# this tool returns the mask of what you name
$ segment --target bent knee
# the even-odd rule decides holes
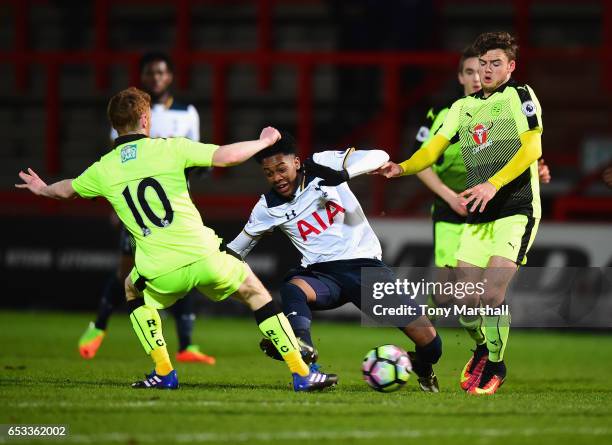
[[[263,305],[272,300],[271,295],[253,272],[249,269],[247,276],[234,295],[234,297],[251,307],[258,307]]]
[[[124,288],[127,302],[128,301],[133,300],[142,296],[140,292],[139,293],[132,282],[131,277],[128,275],[124,281]]]
[[[316,301],[316,293],[314,289],[304,280],[300,278],[294,278],[287,282],[283,283],[281,287],[281,295],[283,295],[283,289],[290,291],[286,293],[292,293],[291,285],[296,287],[303,292],[308,302],[312,302]]]

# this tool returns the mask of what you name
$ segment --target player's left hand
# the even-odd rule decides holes
[[[304,162],[306,173],[324,179],[319,184],[323,186],[330,186],[332,187],[337,186],[347,181],[350,177],[346,169],[340,170],[336,170],[326,166],[317,163],[311,158],[309,158]]]
[[[551,178],[551,176],[549,168],[545,162],[543,158],[538,161],[538,168],[539,180],[540,182],[545,184],[550,182]]]
[[[19,177],[25,182],[22,184],[15,184],[15,188],[23,188],[29,190],[36,195],[42,195],[42,190],[48,185],[43,181],[42,181],[38,175],[30,168],[28,168],[28,173],[21,171],[19,173]]]
[[[259,140],[263,142],[268,146],[275,144],[280,138],[281,140],[281,135],[279,131],[274,127],[268,126],[263,129],[260,135]]]
[[[471,212],[475,211],[480,207],[479,212],[481,213],[484,211],[487,204],[496,194],[497,190],[491,183],[487,181],[470,188],[459,194],[462,199],[461,204],[467,207],[471,202],[472,204],[469,210]]]

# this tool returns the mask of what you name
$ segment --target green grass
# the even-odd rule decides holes
[[[443,330],[444,356],[436,369],[441,385],[441,394],[422,394],[413,379],[399,392],[383,395],[370,390],[360,378],[360,361],[369,348],[386,342],[410,347],[401,334],[393,329],[362,328],[357,324],[316,322],[314,332],[324,369],[340,375],[340,385],[332,391],[315,394],[296,394],[289,390],[289,374],[283,364],[266,359],[258,350],[259,331],[252,319],[199,319],[196,338],[206,352],[217,355],[217,366],[182,364],[177,366],[182,388],[178,391],[130,390],[130,382],[152,368],[149,357],[145,356],[124,314],[117,314],[111,322],[109,334],[94,361],[81,360],[75,344],[90,317],[83,314],[0,312],[0,424],[69,424],[70,437],[53,443],[129,444],[154,443],[240,443],[427,444],[537,443],[541,444],[612,443],[612,336],[587,333],[512,331],[506,358],[510,374],[504,387],[494,397],[474,398],[459,391],[458,374],[469,355],[467,336],[458,330]],[[165,332],[171,351],[176,349],[173,321],[166,319]],[[3,437],[1,443],[27,443]]]

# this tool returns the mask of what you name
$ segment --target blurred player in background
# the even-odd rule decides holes
[[[140,59],[140,69],[142,89],[152,97],[150,137],[185,137],[198,143],[200,136],[200,125],[198,112],[193,105],[183,104],[175,100],[170,90],[173,80],[173,65],[171,59],[163,53],[147,53]],[[125,295],[123,281],[134,265],[134,248],[133,241],[125,227],[120,227],[120,253],[119,266],[116,272],[110,276],[105,286],[99,305],[96,320],[91,322],[79,340],[79,352],[84,359],[94,358],[106,334],[108,322],[115,308],[125,303]],[[196,317],[194,309],[193,296],[188,294],[170,309],[175,318],[179,347],[176,357],[179,362],[196,362],[213,365],[216,359],[201,352],[199,346],[192,343],[192,334]],[[115,128],[111,130],[112,141],[118,136]]]
[[[473,46],[478,54],[480,79],[483,90],[458,100],[453,104],[437,134],[408,160],[398,164],[389,162],[378,171],[387,178],[416,173],[433,164],[452,143],[459,142],[467,174],[467,189],[459,194],[468,209],[467,223],[464,228],[456,256],[462,281],[486,283],[484,294],[479,299],[465,300],[460,304],[476,307],[480,302],[487,307],[499,309],[503,307],[507,288],[518,267],[526,262],[526,255],[535,237],[541,215],[538,174],[538,160],[541,155],[541,108],[533,91],[529,86],[519,84],[510,77],[516,66],[518,47],[513,37],[504,32],[480,34]],[[472,394],[494,394],[505,381],[506,367],[503,359],[509,335],[510,316],[500,312],[463,318],[462,324],[470,331],[477,344],[474,353],[462,371],[461,387]]]
[[[156,367],[146,378],[133,384],[134,388],[178,389],[178,379],[169,357],[163,336],[161,320],[157,310],[169,307],[191,290],[195,288],[213,301],[221,301],[233,294],[251,309],[263,334],[273,342],[292,373],[294,391],[306,391],[333,386],[337,380],[335,376],[312,371],[302,359],[295,336],[287,319],[261,283],[245,263],[219,250],[221,239],[209,228],[203,225],[201,216],[189,196],[184,170],[191,167],[227,167],[241,163],[278,140],[280,135],[276,129],[269,127],[263,129],[259,139],[219,147],[211,144],[202,144],[183,138],[148,138],[151,116],[149,95],[133,87],[116,94],[108,104],[108,118],[119,135],[115,142],[115,148],[75,179],[67,179],[47,186],[30,168],[28,173],[20,172],[19,176],[25,182],[16,187],[29,189],[34,194],[57,199],[90,198],[101,196],[108,200],[136,243],[135,266],[125,280],[125,290],[133,328],[146,352],[151,355]]]
[[[273,145],[255,155],[271,188],[256,204],[244,229],[227,247],[242,258],[248,254],[264,234],[278,228],[287,236],[302,255],[301,265],[287,274],[280,288],[283,310],[302,345],[302,350],[308,361],[317,361],[317,355],[311,335],[312,310],[316,311],[333,309],[350,302],[361,309],[362,268],[368,268],[380,278],[375,281],[388,282],[396,280],[393,272],[381,260],[381,246],[358,201],[346,182],[351,178],[377,169],[388,160],[388,154],[380,150],[356,151],[352,148],[345,151],[326,151],[315,154],[305,161],[305,169],[296,154],[295,140],[285,132],[282,138]],[[416,343],[416,352],[410,355],[422,391],[439,392],[438,382],[432,367],[442,355],[442,342],[435,329],[426,317],[415,315],[401,330]],[[261,346],[268,356],[281,359],[269,339],[263,339]]]

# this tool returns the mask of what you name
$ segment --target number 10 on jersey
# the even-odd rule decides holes
[[[137,187],[137,198],[141,208],[150,222],[154,225],[161,228],[169,226],[173,222],[174,212],[168,199],[167,195],[162,186],[156,179],[148,177],[141,180]],[[138,210],[133,199],[128,186],[126,186],[122,193],[131,212],[142,231],[143,236],[147,236],[151,234],[151,229],[145,223],[142,216]],[[146,199],[145,194],[148,187],[150,187],[154,190],[163,206],[165,213],[163,217],[159,217],[152,209]]]

